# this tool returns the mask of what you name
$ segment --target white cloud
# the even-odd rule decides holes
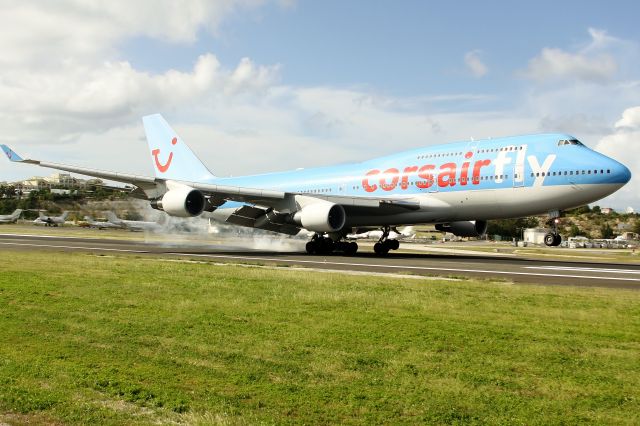
[[[530,60],[527,69],[522,72],[524,76],[537,82],[543,82],[575,79],[584,81],[602,83],[611,80],[618,69],[618,65],[614,57],[604,50],[616,39],[608,36],[606,32],[594,29],[588,29],[592,41],[585,47],[576,52],[570,52],[557,48],[543,48],[539,55]]]
[[[621,119],[615,123],[615,128],[621,130],[640,130],[640,106],[626,109],[623,113]],[[640,144],[640,140],[638,143]]]
[[[482,77],[488,73],[488,67],[484,64],[480,58],[481,51],[477,50],[472,50],[474,51],[467,52],[464,57],[464,61],[467,68],[474,77]]]
[[[116,53],[115,45],[128,37],[143,36],[175,43],[188,43],[196,40],[197,33],[203,29],[215,33],[223,19],[238,10],[251,10],[262,4],[264,0],[192,0],[184,2],[177,2],[170,0],[113,0],[106,2],[97,2],[89,0],[62,0],[54,2],[43,0],[26,2],[3,2],[0,6],[0,64],[16,64],[57,66],[71,60],[75,63],[100,61],[107,57],[113,59]]]
[[[617,65],[613,57],[607,54],[603,54],[592,56],[588,56],[578,53],[569,53],[560,49],[550,48],[544,48],[540,55],[530,61],[527,69],[524,75],[539,82],[557,79],[570,79],[574,78],[594,82],[603,82],[608,80],[613,76],[617,69]]]
[[[640,186],[640,106],[628,108],[622,113],[622,118],[615,123],[615,129],[609,134],[603,137],[594,148],[598,151],[619,161],[628,167],[632,174],[632,178],[630,182],[617,192],[600,203],[600,205],[608,205],[621,209],[631,205],[637,212],[640,208],[640,192],[637,191]]]

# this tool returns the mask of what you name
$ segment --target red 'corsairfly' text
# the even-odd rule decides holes
[[[490,165],[492,160],[486,159],[482,159],[474,162],[470,161],[464,161],[460,168],[460,174],[458,177],[458,168],[456,163],[451,162],[445,163],[436,168],[436,165],[431,164],[427,164],[420,166],[408,166],[401,170],[392,167],[383,171],[376,169],[371,170],[367,172],[362,180],[362,186],[365,191],[370,192],[374,192],[379,188],[386,191],[391,191],[395,189],[399,186],[403,190],[408,188],[410,180],[415,179],[415,186],[422,189],[428,189],[435,185],[441,187],[455,186],[457,182],[461,185],[473,184],[476,185],[480,183],[481,172],[482,168]],[[466,160],[470,160],[473,155],[473,152],[467,152],[464,156]],[[468,175],[471,168],[471,176]]]

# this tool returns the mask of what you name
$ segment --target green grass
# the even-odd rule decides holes
[[[0,274],[0,423],[139,424],[176,422],[189,424],[378,423],[601,424],[634,424],[640,417],[640,291],[523,286],[483,281],[439,281],[331,274],[293,270],[161,261],[144,258],[2,251],[3,268]]]

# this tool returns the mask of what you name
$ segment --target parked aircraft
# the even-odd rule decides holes
[[[69,213],[68,211],[64,211],[61,216],[50,216],[44,215],[41,211],[39,217],[32,222],[37,225],[52,226],[56,227],[64,224]]]
[[[107,220],[111,223],[132,231],[156,231],[161,229],[162,225],[158,222],[144,221],[126,220],[118,218],[113,212],[109,211],[110,212],[106,212]]]
[[[6,215],[0,215],[0,223],[13,223],[17,222],[17,221],[21,215],[23,210],[21,209],[16,209],[12,214]]]
[[[337,250],[351,255],[357,251],[357,243],[344,240],[353,228],[376,227],[383,232],[373,251],[383,255],[398,245],[389,236],[392,226],[429,223],[458,236],[480,236],[486,232],[487,220],[545,214],[556,218],[563,210],[590,203],[613,193],[627,183],[631,176],[629,169],[620,163],[588,148],[571,135],[554,133],[469,141],[419,148],[358,163],[249,176],[221,178],[213,175],[160,115],[144,116],[143,121],[156,176],[140,176],[22,158],[4,144],[2,148],[10,160],[132,184],[137,188],[132,194],[149,199],[153,207],[173,216],[192,217],[208,212],[218,221],[294,235],[303,229],[314,233],[306,247],[308,253],[328,253]],[[548,235],[547,244],[560,245],[560,235],[556,231]]]
[[[96,221],[90,216],[84,216],[84,220],[91,228],[104,229],[123,229],[123,227],[119,225],[106,221]]]
[[[397,244],[399,248],[399,241],[405,239],[410,239],[415,238],[416,233],[414,231],[412,226],[406,226],[401,231],[394,227],[391,228],[387,237],[390,240],[395,242],[389,243],[392,250]],[[383,231],[378,229],[373,230],[365,230],[361,232],[358,229],[355,233],[347,234],[346,238],[347,240],[370,239],[375,239],[379,240],[383,235]]]

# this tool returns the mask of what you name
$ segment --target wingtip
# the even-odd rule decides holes
[[[0,146],[9,160],[15,162],[19,162],[24,161],[23,158],[16,153],[10,148],[6,145],[2,144]]]

